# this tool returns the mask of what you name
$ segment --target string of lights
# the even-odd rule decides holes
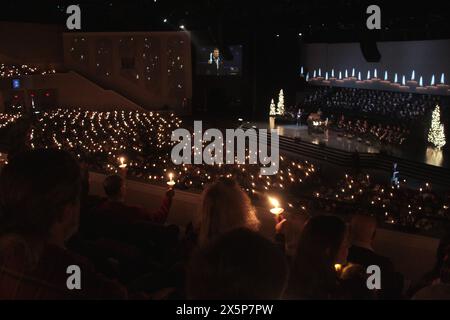
[[[22,117],[23,116],[19,113],[15,114],[0,114],[0,129],[2,129],[8,127],[18,120],[18,119]]]
[[[56,73],[56,69],[43,69],[36,66],[30,66],[25,64],[21,65],[1,64],[0,65],[0,78],[5,78],[18,77],[28,75],[33,75],[37,74],[44,75],[49,74]]]

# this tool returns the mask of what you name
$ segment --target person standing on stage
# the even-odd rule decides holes
[[[398,168],[398,164],[396,163],[394,163],[393,166],[393,171],[391,179],[391,185],[394,186],[398,186],[400,182],[399,172]]]
[[[297,114],[297,126],[301,125],[302,110],[303,109],[299,108]]]

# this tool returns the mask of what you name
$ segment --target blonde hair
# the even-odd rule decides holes
[[[213,238],[228,231],[242,227],[257,231],[259,228],[260,223],[256,215],[255,209],[251,203],[250,199],[247,195],[233,179],[221,178],[205,189],[202,195],[202,200],[200,210],[200,217],[199,244],[204,244]]]

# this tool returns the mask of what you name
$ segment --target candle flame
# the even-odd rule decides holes
[[[279,208],[280,203],[279,202],[277,199],[269,196],[268,198],[272,206],[276,208]]]

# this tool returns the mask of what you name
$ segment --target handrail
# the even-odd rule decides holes
[[[358,152],[359,160],[359,166],[362,168],[376,169],[391,172],[393,163],[397,163],[403,176],[416,179],[424,180],[444,186],[450,187],[450,168],[434,166],[424,163],[380,153],[374,153]],[[290,152],[302,156],[306,156],[313,159],[324,161],[337,165],[351,168],[354,164],[354,153],[324,145],[319,145],[309,142],[284,136],[279,136],[279,148],[284,151]],[[251,128],[243,124],[243,129],[249,129]]]

